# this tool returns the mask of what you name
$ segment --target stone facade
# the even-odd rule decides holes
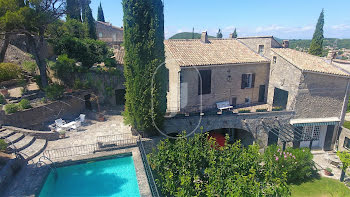
[[[114,45],[118,45],[123,42],[123,28],[119,28],[112,25],[112,24],[99,21],[96,21],[96,32],[98,39],[103,41],[112,46]]]
[[[282,46],[281,44],[276,41],[273,37],[274,36],[263,36],[259,37],[241,37],[237,38],[237,40],[243,43],[252,50],[256,52],[257,54],[259,51],[259,45],[263,45],[264,46],[264,50],[262,55],[268,58],[270,58],[270,54],[271,48],[281,48]]]
[[[344,144],[346,137],[348,141],[349,138],[350,140],[350,130],[346,128],[342,127],[341,127],[339,131],[340,136],[339,137],[338,150],[341,151],[349,151],[349,148],[345,147]]]
[[[184,112],[199,111],[200,99],[202,99],[203,110],[216,109],[216,102],[229,101],[231,105],[233,98],[236,98],[236,103],[237,105],[246,103],[245,99],[249,98],[251,103],[257,103],[259,98],[259,86],[264,84],[267,88],[268,82],[269,68],[269,64],[262,64],[254,63],[256,64],[221,65],[217,65],[194,67],[182,67],[180,73],[180,81],[181,91],[174,91],[181,94],[175,96],[180,98],[180,112]],[[198,95],[199,82],[199,75],[198,71],[202,70],[211,70],[211,89],[210,94]],[[246,74],[247,73],[255,74],[255,78],[254,87],[241,89],[242,74]],[[265,96],[267,91],[263,92]]]

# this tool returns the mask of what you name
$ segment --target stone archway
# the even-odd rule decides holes
[[[219,129],[214,129],[206,132],[210,133],[208,134],[215,133],[219,133],[225,136],[226,135],[228,135],[230,138],[228,143],[233,143],[239,140],[240,140],[242,145],[245,146],[251,145],[255,142],[255,138],[252,133],[246,130],[239,128],[221,128]]]

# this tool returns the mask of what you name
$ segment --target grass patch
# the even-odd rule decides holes
[[[345,128],[350,129],[350,121],[345,121],[343,125]]]
[[[311,181],[303,183],[299,185],[292,185],[291,187],[292,197],[350,197],[350,189],[349,189],[342,183],[336,180],[328,178],[322,178],[318,179],[315,179]]]

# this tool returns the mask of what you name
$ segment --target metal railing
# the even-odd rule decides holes
[[[152,171],[149,165],[146,154],[140,134],[139,136],[138,145],[144,167],[148,181],[152,195],[152,197],[158,197],[160,196],[158,190],[158,189],[153,176]]]
[[[96,152],[97,148],[97,144],[87,144],[89,145],[71,146],[73,147],[59,148],[58,149],[46,150],[43,154],[43,155],[50,159],[55,159],[67,157],[77,156],[84,155],[93,154]]]
[[[134,145],[136,146],[137,144],[138,138],[131,136],[133,135],[123,134],[119,135],[98,136],[97,139],[97,143],[84,145],[74,146],[62,148],[53,149],[44,151],[43,155],[48,158],[51,159],[56,159],[76,156],[80,156],[85,155],[94,154],[97,152],[108,150],[121,148]]]

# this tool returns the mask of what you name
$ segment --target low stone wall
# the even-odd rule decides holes
[[[59,140],[59,134],[58,132],[46,131],[41,131],[31,130],[20,128],[9,126],[2,126],[2,128],[3,128],[17,132],[22,133],[25,135],[29,135],[37,138],[38,139],[45,139],[49,141]]]
[[[66,95],[66,98],[61,100],[50,103],[49,104],[18,112],[11,114],[5,115],[4,111],[0,111],[0,124],[9,126],[13,126],[27,129],[38,130],[48,130],[47,125],[54,122],[54,120],[61,118],[68,119],[73,119],[79,116],[79,115],[85,108],[85,104],[84,95],[88,93],[80,93],[78,94]]]
[[[344,147],[344,142],[346,137],[350,139],[350,130],[344,127],[341,127],[339,131],[340,133],[339,137],[338,150],[341,151],[348,151],[350,150]]]

